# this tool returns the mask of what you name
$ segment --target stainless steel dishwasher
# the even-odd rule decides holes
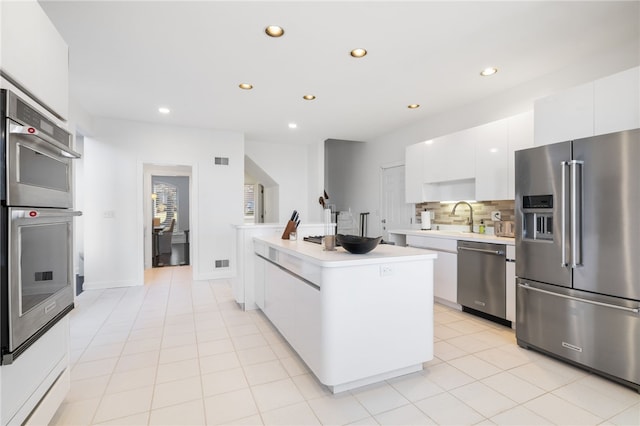
[[[505,277],[506,245],[466,241],[458,241],[457,284],[457,303],[463,306],[463,310],[483,313],[506,321],[506,282]]]

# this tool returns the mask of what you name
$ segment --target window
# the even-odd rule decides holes
[[[254,189],[254,185],[248,184],[244,184],[244,216],[249,217],[253,217],[255,214],[255,208]]]
[[[159,218],[161,226],[166,227],[170,226],[172,219],[176,218],[176,228],[178,228],[178,207],[177,186],[163,182],[153,183],[153,218]]]

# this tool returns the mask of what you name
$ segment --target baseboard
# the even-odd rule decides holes
[[[89,282],[85,281],[83,284],[83,290],[93,290],[113,288],[123,287],[127,287],[142,286],[143,284],[142,282],[126,281],[115,281],[93,282]]]

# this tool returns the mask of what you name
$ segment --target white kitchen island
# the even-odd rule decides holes
[[[423,363],[433,358],[433,262],[438,254],[426,250],[381,244],[369,253],[360,255],[350,254],[340,247],[335,251],[324,251],[321,245],[308,242],[283,240],[277,237],[254,238],[255,255],[256,303],[317,377],[335,393],[420,370]]]

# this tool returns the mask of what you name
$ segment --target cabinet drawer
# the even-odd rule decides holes
[[[446,251],[456,253],[457,251],[457,240],[442,238],[422,236],[411,235],[407,235],[406,241],[408,246],[414,247],[423,248],[434,250]]]

